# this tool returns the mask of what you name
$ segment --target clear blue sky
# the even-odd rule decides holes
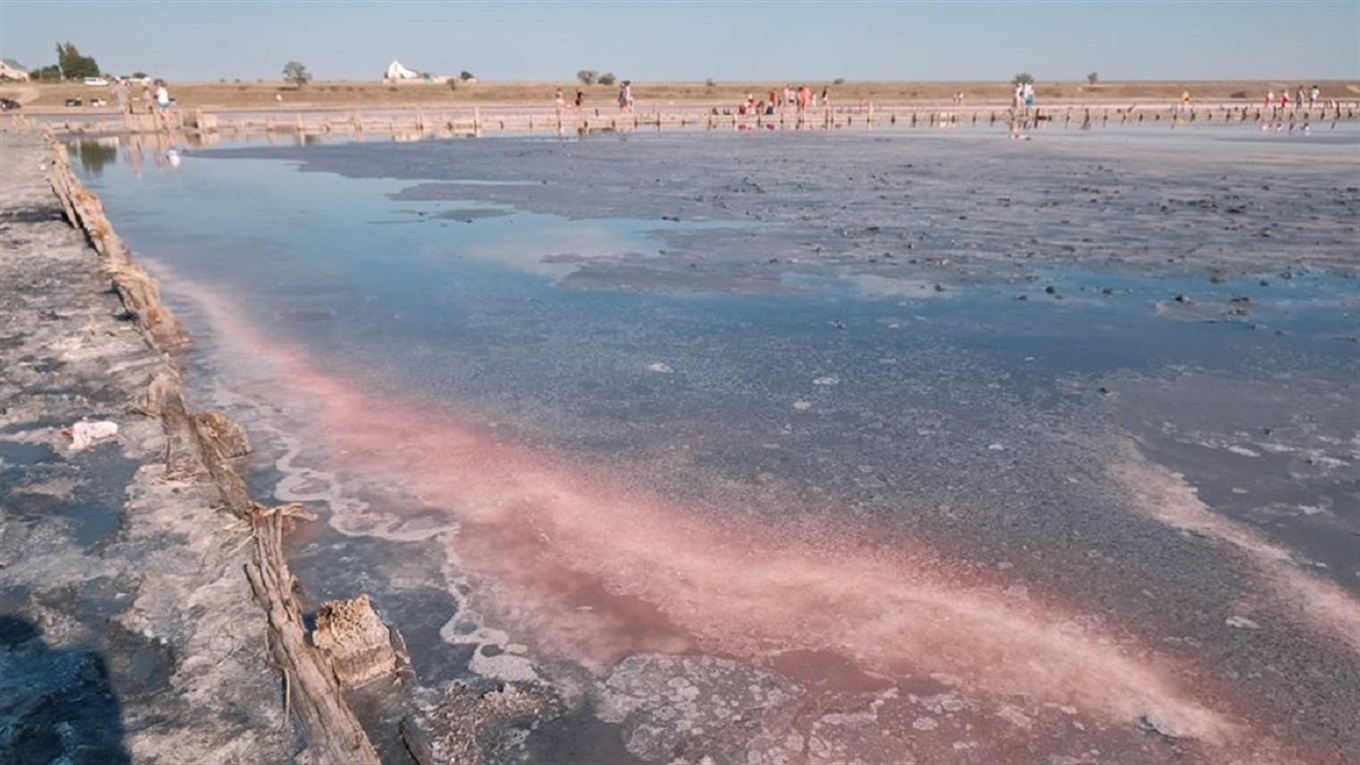
[[[278,79],[287,60],[301,61],[319,79],[376,79],[394,57],[416,71],[455,75],[465,69],[486,80],[572,80],[579,69],[593,69],[639,80],[931,80],[1007,80],[1024,70],[1042,80],[1081,79],[1094,70],[1104,79],[1360,79],[1360,0],[1169,2],[1106,0],[1102,2],[596,2],[314,2],[0,0],[0,55],[32,68],[55,63],[55,43],[70,41],[112,74],[141,70],[173,80]]]

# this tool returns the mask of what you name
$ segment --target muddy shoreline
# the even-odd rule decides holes
[[[479,762],[514,730],[562,716],[555,693],[531,684],[461,682],[437,689],[403,682],[411,676],[401,634],[391,627],[395,664],[351,681],[354,660],[333,643],[351,639],[354,622],[332,616],[357,593],[347,584],[336,589],[339,600],[302,607],[300,584],[285,562],[285,534],[316,517],[295,503],[270,508],[254,501],[242,475],[251,446],[243,430],[224,413],[192,409],[181,377],[189,336],[105,216],[98,198],[83,188],[69,167],[65,147],[38,133],[0,135],[5,195],[0,198],[0,236],[4,236],[3,283],[0,390],[7,401],[0,415],[0,628],[0,752],[7,761],[377,763]]]
[[[0,758],[9,761],[127,762],[261,762],[288,759],[299,745],[284,717],[277,676],[267,663],[265,623],[241,569],[249,554],[250,527],[222,511],[216,487],[192,475],[176,474],[166,457],[172,448],[159,419],[146,412],[148,385],[159,374],[173,373],[173,362],[140,330],[82,232],[70,227],[44,173],[52,166],[43,137],[32,133],[0,135],[0,223],[3,336],[0,347],[0,549],[0,614],[6,630],[0,643]],[[113,422],[118,433],[77,452],[63,430],[83,420]]]

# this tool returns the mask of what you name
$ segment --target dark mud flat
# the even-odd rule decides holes
[[[1212,129],[1171,135],[1037,132],[1031,142],[974,134],[638,135],[564,142],[514,139],[187,153],[182,166],[131,184],[112,167],[95,184],[127,239],[159,269],[201,344],[200,393],[249,423],[261,444],[259,485],[325,513],[329,525],[293,537],[295,565],[316,601],[361,586],[394,623],[409,623],[414,683],[406,710],[448,754],[473,740],[483,761],[820,762],[1352,762],[1360,747],[1360,408],[1355,245],[1360,207],[1355,138],[1308,143]],[[463,709],[497,710],[487,728],[468,736]]]
[[[152,373],[165,362],[122,315],[122,306],[83,236],[68,225],[45,177],[46,150],[41,135],[0,134],[0,761],[8,763],[217,763],[286,761],[296,746],[283,718],[279,685],[264,656],[264,623],[241,571],[247,528],[214,509],[215,494],[194,483],[174,480],[164,473],[165,439],[157,420],[133,412]],[[116,422],[118,433],[78,452],[61,430],[83,419]]]

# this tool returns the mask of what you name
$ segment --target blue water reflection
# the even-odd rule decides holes
[[[217,160],[190,154],[176,172],[140,177],[107,169],[89,180],[138,254],[171,267],[176,274],[225,290],[247,315],[327,357],[350,360],[384,384],[404,384],[450,396],[558,406],[562,390],[594,389],[656,362],[676,369],[695,396],[702,391],[797,397],[793,390],[824,369],[864,381],[882,378],[884,357],[966,354],[976,363],[1005,372],[1009,385],[1049,386],[1067,374],[1098,375],[1120,369],[1147,371],[1189,363],[1239,372],[1280,356],[1346,359],[1354,349],[1336,339],[1356,332],[1355,282],[1328,274],[1265,274],[1212,281],[1197,275],[1040,266],[1022,283],[975,283],[941,288],[872,277],[830,277],[785,270],[778,295],[562,288],[557,282],[584,262],[608,258],[640,264],[669,257],[664,236],[675,231],[753,225],[743,221],[686,222],[621,218],[569,219],[476,200],[414,201],[391,198],[413,182],[296,172],[296,162],[253,159]],[[673,400],[629,415],[647,419],[682,404]],[[501,183],[472,178],[452,182],[493,187]],[[938,383],[929,369],[907,372]]]

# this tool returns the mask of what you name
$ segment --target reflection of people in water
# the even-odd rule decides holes
[[[4,682],[0,686],[0,725],[7,735],[0,736],[0,762],[31,763],[107,763],[111,765],[128,765],[131,761],[124,742],[120,704],[109,681],[108,670],[100,655],[92,651],[55,649],[47,645],[34,625],[25,619],[9,615],[0,615],[0,666],[4,667]]]

